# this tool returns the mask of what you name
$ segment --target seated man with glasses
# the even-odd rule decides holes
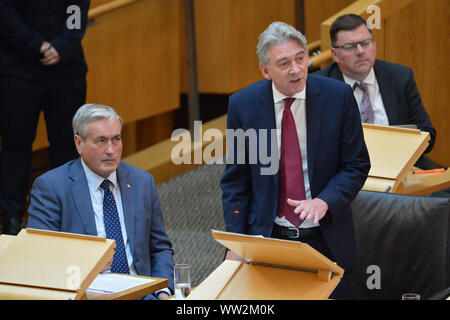
[[[362,122],[384,125],[415,125],[422,131],[430,132],[430,143],[425,153],[432,150],[435,140],[436,132],[424,107],[414,79],[412,68],[376,59],[376,43],[365,20],[358,15],[352,14],[346,14],[336,19],[331,26],[330,33],[332,48],[332,56],[334,63],[324,69],[317,72],[316,74],[344,81],[352,87],[360,110]],[[420,166],[425,161],[422,157],[416,165]]]

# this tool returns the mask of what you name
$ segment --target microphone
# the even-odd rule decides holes
[[[240,212],[240,204],[239,200],[236,204],[236,209],[234,211],[234,215],[232,225],[230,229],[230,232],[232,232],[234,231],[234,227],[238,216]],[[223,260],[226,260],[226,257],[229,250],[228,248],[225,248],[225,254]]]
[[[236,205],[236,209],[234,210],[234,214],[232,226],[231,227],[230,232],[233,232],[234,231],[234,227],[237,219],[238,214],[239,216],[240,210],[240,202],[238,201]]]

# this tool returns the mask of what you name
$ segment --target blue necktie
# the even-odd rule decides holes
[[[128,274],[130,273],[125,250],[119,217],[117,208],[115,200],[113,195],[109,187],[110,181],[106,179],[101,183],[100,187],[104,190],[103,209],[103,217],[106,234],[106,238],[110,239],[114,239],[116,243],[116,249],[113,258],[113,262],[111,268],[111,272],[118,273],[124,273]]]

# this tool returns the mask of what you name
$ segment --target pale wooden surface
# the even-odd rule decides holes
[[[428,145],[429,141],[429,133],[413,129],[367,124],[363,123],[363,128],[364,136],[368,151],[371,163],[371,168],[369,172],[368,177],[362,189],[370,191],[389,192],[399,193],[398,189],[403,180]]]
[[[201,283],[191,294],[187,299],[200,300],[204,299],[235,300],[259,300],[263,299],[274,300],[284,300],[327,299],[339,282],[344,272],[342,268],[328,259],[306,244],[290,241],[268,238],[254,237],[246,235],[217,231],[213,231],[213,237],[222,244],[243,258],[252,262],[247,264],[236,261],[226,260]]]
[[[305,34],[308,41],[309,42],[315,41],[320,39],[320,24],[325,20],[336,13],[349,5],[356,0],[335,0],[331,1],[327,0],[304,0],[305,12]]]
[[[32,299],[47,300],[64,300],[82,298],[82,296],[77,291],[57,290],[19,285],[0,283],[0,300],[27,300]],[[168,286],[168,280],[166,279],[150,277],[126,275],[126,276],[151,279],[155,281],[145,284],[123,291],[114,294],[110,294],[93,292],[87,292],[86,298],[89,300],[133,300],[151,293],[155,292]],[[6,235],[0,235],[0,258],[5,250],[5,249],[17,239],[16,236]],[[107,242],[102,238],[86,236],[86,239],[93,241]],[[77,239],[79,235],[73,234],[64,234],[64,236],[73,239]],[[50,270],[44,274],[50,274]],[[46,230],[40,233],[45,234]],[[85,248],[84,243],[81,249]],[[66,278],[70,275],[66,274]]]
[[[99,17],[95,21],[95,25],[88,29],[83,42],[85,48],[86,58],[90,70],[87,77],[88,85],[87,101],[105,104],[114,107],[127,123],[176,109],[179,104],[179,83],[173,80],[179,78],[178,2],[174,0],[147,0],[137,2]]]
[[[114,10],[122,8],[126,6],[142,0],[92,0],[90,6],[89,14],[88,15],[88,19],[93,19],[103,14],[109,13],[110,12]]]
[[[368,177],[365,182],[365,183],[362,188],[362,190],[368,191],[387,192],[391,192],[391,193],[399,187],[397,186],[401,183],[400,182],[393,179],[388,179],[373,177]]]
[[[209,275],[204,279],[200,285],[196,287],[187,298],[187,300],[212,300],[217,299],[222,291],[233,277],[237,271],[241,268],[242,265],[243,264],[237,261],[226,260],[221,264]]]
[[[256,237],[242,234],[217,231],[213,231],[213,237],[220,243],[241,257],[248,261],[263,264],[270,264],[289,267],[299,268],[316,271],[319,270],[330,270],[334,273],[338,274],[342,276],[344,271],[341,267],[308,245],[297,241],[280,240],[280,239]]]
[[[254,82],[263,79],[258,67],[258,60],[256,54],[256,47],[259,35],[272,21],[281,21],[295,25],[295,0],[290,0],[194,0],[194,7],[197,48],[198,80],[198,88],[200,93],[232,93]],[[180,81],[183,92],[187,92],[186,82],[185,53],[182,45],[181,61],[183,61]],[[180,34],[184,34],[183,26]]]
[[[334,275],[329,282],[319,281],[316,273],[282,269],[270,267],[266,267],[242,264],[241,267],[216,299],[223,300],[263,300],[267,299],[272,300],[318,300],[327,299],[334,289],[338,284],[340,280],[340,276]],[[201,289],[197,287],[196,291]]]
[[[366,124],[364,122],[363,127],[364,137],[369,153],[371,164],[371,168],[369,172],[369,177],[386,178],[396,180],[402,179],[412,167],[419,158],[428,145],[429,137],[429,133],[413,129],[385,126]]]
[[[425,195],[450,188],[450,169],[440,173],[413,174],[413,170],[420,170],[417,168],[413,168],[404,179],[399,192],[402,193],[412,195]]]
[[[76,300],[78,295],[77,292],[70,291],[56,290],[41,288],[21,286],[17,285],[5,284],[0,283],[0,300]]]
[[[450,0],[437,0],[427,1],[415,0],[409,5],[390,16],[385,22],[385,60],[406,65],[413,69],[416,82],[424,105],[437,132],[435,146],[428,156],[435,161],[445,166],[450,166],[450,149],[449,145],[450,129],[450,117],[448,101],[450,101],[450,91],[448,85],[448,75],[450,71],[450,63],[449,59],[450,45],[447,23],[450,19]]]
[[[86,294],[88,300],[134,300],[138,298],[152,293],[162,289],[168,287],[168,279],[141,276],[131,275],[124,275],[122,276],[142,278],[154,280],[153,282],[148,283],[137,286],[124,291],[119,292],[112,294],[101,293],[99,292],[87,291]]]
[[[23,229],[14,239],[8,238],[9,242],[0,255],[0,283],[8,285],[15,285],[27,287],[34,287],[75,293],[75,299],[79,299],[95,277],[112,258],[114,253],[115,241],[96,237],[30,229]],[[80,284],[78,288],[69,288],[68,283],[71,274],[70,267],[78,267]],[[25,288],[24,295],[36,294]],[[45,295],[51,295],[51,291],[46,291]],[[55,293],[59,297],[61,293]]]

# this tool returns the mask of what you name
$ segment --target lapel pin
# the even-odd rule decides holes
[[[131,186],[130,183],[129,185],[128,183],[127,186],[130,190]]]

